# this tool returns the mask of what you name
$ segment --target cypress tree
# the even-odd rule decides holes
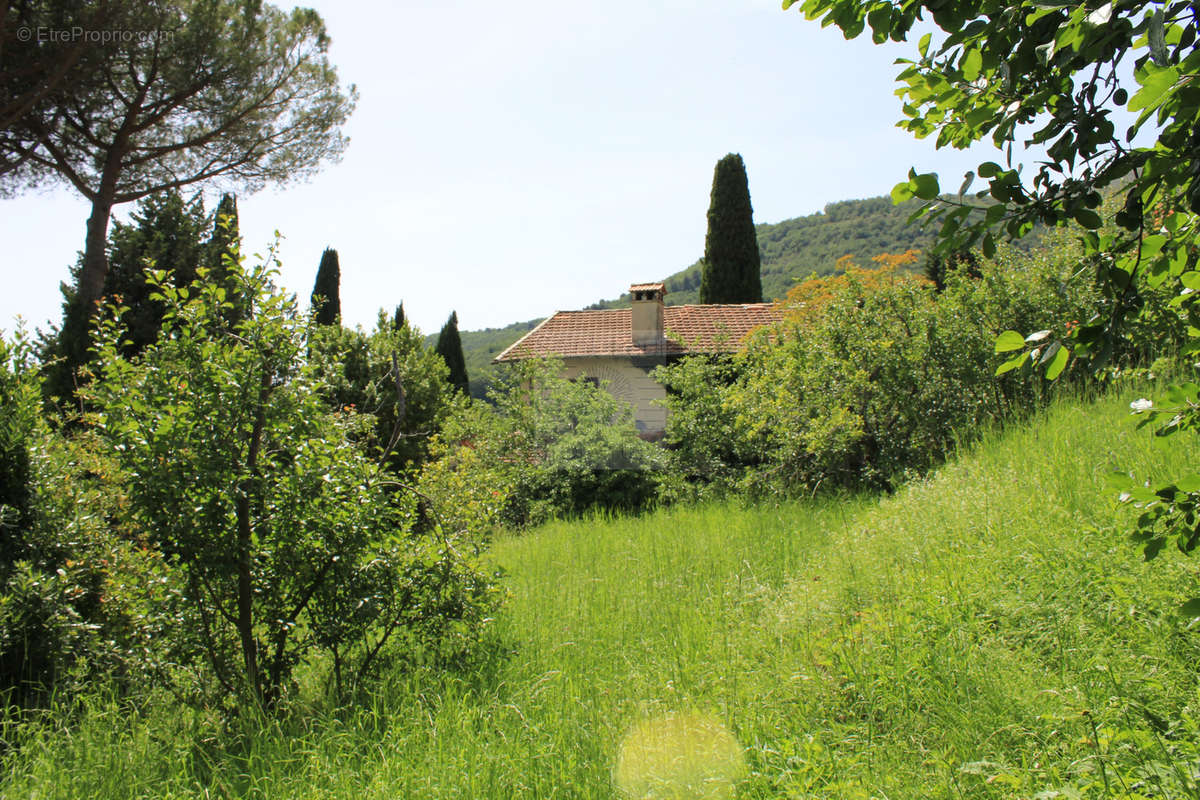
[[[963,249],[954,251],[945,255],[941,255],[931,252],[927,254],[923,267],[923,272],[926,278],[934,284],[936,292],[941,293],[946,287],[947,278],[951,272],[962,270],[970,277],[974,279],[979,279],[982,275],[979,269],[978,258],[972,251]]]
[[[175,190],[158,195],[153,195],[142,200],[132,217],[132,224],[114,223],[109,243],[109,269],[105,279],[104,294],[129,308],[122,320],[126,327],[126,354],[135,354],[156,340],[162,324],[163,305],[149,299],[150,289],[145,280],[145,269],[148,264],[171,273],[173,283],[178,287],[186,286],[195,280],[204,252],[203,238],[208,222],[199,196],[190,202],[185,201]]]
[[[157,339],[162,323],[163,305],[149,299],[150,290],[145,281],[145,270],[148,264],[171,273],[174,284],[181,287],[191,283],[204,256],[203,236],[208,223],[200,196],[186,202],[176,190],[147,196],[139,202],[130,223],[114,222],[106,246],[109,265],[103,287],[104,301],[129,307],[121,319],[125,327],[125,354],[135,354]],[[78,307],[76,287],[63,284],[64,320],[62,329],[47,341],[47,354],[60,357],[46,368],[46,395],[68,402],[75,396],[77,370],[90,361],[90,323],[94,317]],[[78,278],[81,263],[72,272]]]
[[[337,251],[327,247],[322,254],[311,299],[315,323],[321,325],[340,325],[340,269]]]
[[[249,313],[248,303],[242,288],[240,258],[240,234],[236,197],[230,193],[224,193],[213,216],[212,234],[207,246],[205,265],[209,268],[212,279],[225,288],[227,301],[233,306],[226,310],[225,319],[230,326],[234,325]]]
[[[700,287],[700,302],[705,304],[718,303],[750,303],[762,301],[761,266],[744,162],[739,154],[730,153],[716,163],[707,217],[708,223]]]
[[[395,310],[392,324],[393,330],[399,331],[405,326],[405,315],[402,301],[396,308]]]
[[[469,394],[469,381],[459,332],[456,312],[452,312],[449,318],[441,330],[436,346],[436,352],[443,357],[449,368],[449,383],[464,394]]]

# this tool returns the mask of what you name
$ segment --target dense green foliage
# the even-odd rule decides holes
[[[513,365],[508,384],[490,394],[490,403],[462,403],[445,422],[431,450],[439,462],[422,477],[426,493],[441,497],[480,498],[479,525],[499,522],[512,526],[530,525],[558,515],[575,515],[594,508],[637,510],[653,504],[663,462],[661,449],[638,438],[630,408],[601,387],[586,381],[571,381],[561,377],[562,362],[529,360]]]
[[[762,302],[761,267],[745,166],[740,154],[731,153],[719,160],[715,167],[707,219],[707,230],[699,291],[701,304]]]
[[[208,242],[205,264],[209,269],[210,279],[225,290],[227,306],[222,308],[221,317],[229,327],[235,325],[248,313],[249,299],[243,296],[243,286],[240,279],[241,267],[239,214],[235,195],[224,192],[213,215],[212,232]]]
[[[341,314],[340,305],[340,266],[337,251],[327,247],[322,254],[311,297],[311,305],[315,324],[325,326],[340,325]]]
[[[989,185],[977,195],[997,202],[986,207],[961,197],[976,175],[970,172],[957,200],[943,198],[937,176],[911,173],[891,194],[898,203],[915,197],[925,201],[915,217],[941,222],[939,249],[946,252],[979,244],[986,255],[994,252],[997,229],[1012,238],[1024,236],[1035,224],[1078,225],[1085,250],[1079,270],[1093,272],[1100,295],[1091,312],[1054,331],[1006,330],[996,342],[997,352],[1017,352],[998,371],[1037,367],[1048,380],[1058,377],[1076,358],[1101,375],[1121,351],[1131,322],[1155,325],[1164,340],[1182,328],[1190,339],[1172,356],[1200,354],[1200,307],[1194,303],[1200,284],[1195,255],[1200,236],[1200,172],[1196,168],[1200,96],[1193,79],[1200,64],[1200,18],[1186,2],[1047,4],[1016,2],[894,4],[880,0],[806,0],[800,5],[807,17],[838,26],[850,38],[870,27],[874,41],[903,40],[927,11],[946,35],[936,42],[927,32],[898,76],[906,128],[920,138],[936,134],[937,146],[966,147],[986,137],[1009,154],[1007,163],[983,162],[977,172]],[[1195,549],[1194,510],[1200,506],[1200,480],[1191,473],[1149,487],[1139,478],[1124,476],[1122,498],[1144,510],[1135,533],[1150,559],[1172,538],[1184,553]],[[1147,399],[1136,406],[1165,438],[1181,431],[1200,431],[1200,388],[1188,373],[1165,393],[1161,406]],[[1012,163],[1012,146],[1019,141],[1046,146],[1033,180],[1026,182]],[[1147,290],[1175,294],[1167,310],[1147,307]],[[1105,227],[1104,193],[1118,197],[1111,227]],[[1138,115],[1132,125],[1119,132],[1119,108]],[[1199,597],[1188,608],[1200,613]]]
[[[449,369],[448,381],[455,389],[465,395],[469,394],[470,388],[469,379],[461,340],[458,329],[457,313],[453,311],[439,333],[435,350],[442,357]]]
[[[788,296],[788,320],[763,332],[734,358],[693,357],[657,373],[670,389],[667,440],[673,448],[677,477],[694,482],[792,492],[840,486],[893,488],[900,480],[936,465],[955,445],[987,428],[1029,413],[1050,395],[1044,388],[1010,374],[997,379],[996,335],[1007,329],[1053,329],[1063,320],[1078,320],[1097,304],[1098,293],[1072,278],[1075,251],[1066,243],[1031,256],[1009,251],[976,269],[951,271],[942,292],[918,275],[890,270],[854,271],[838,281],[812,280]],[[1152,354],[1128,344],[1117,357],[1122,366],[1146,364]],[[1088,373],[1079,372],[1071,380],[1088,382]],[[1159,295],[1155,304],[1165,310],[1168,298]]]
[[[629,733],[647,721],[696,714],[719,722],[743,747],[749,769],[735,796],[746,800],[817,797],[856,800],[869,797],[1001,800],[1014,797],[1175,798],[1195,796],[1197,653],[1195,637],[1177,626],[1170,586],[1191,578],[1188,562],[1144,562],[1117,535],[1124,515],[1096,499],[1110,464],[1163,473],[1186,468],[1200,453],[1155,449],[1127,424],[1128,393],[1096,408],[1071,403],[985,444],[928,479],[882,499],[832,498],[800,503],[679,507],[638,518],[590,518],[497,540],[492,559],[507,572],[513,598],[495,621],[507,654],[464,675],[421,670],[396,676],[351,708],[297,707],[266,729],[227,727],[166,700],[136,709],[98,696],[65,716],[12,732],[0,795],[51,799],[232,796],[352,798],[614,798],[614,768]]]
[[[41,372],[26,339],[0,340],[0,702],[23,707],[78,695],[86,687],[109,686],[136,699],[160,687],[201,708],[229,711],[238,702],[272,708],[299,691],[295,675],[330,683],[335,697],[358,688],[387,664],[452,664],[473,649],[499,597],[475,558],[481,542],[440,526],[419,525],[418,494],[402,481],[423,459],[448,395],[445,363],[407,325],[396,331],[382,313],[375,334],[314,325],[273,283],[269,267],[243,272],[237,241],[230,241],[220,273],[202,265],[186,286],[167,268],[148,269],[138,301],[156,310],[159,334],[137,351],[129,347],[130,306],[112,305],[102,318],[89,382],[80,395],[87,414],[63,420],[41,416]]]
[[[158,553],[147,550],[143,539],[124,520],[125,497],[120,472],[92,435],[82,431],[69,438],[54,433],[41,416],[41,387],[31,344],[19,333],[13,340],[0,342],[0,704],[25,708],[44,704],[53,693],[66,697],[115,679],[124,688],[150,681],[162,653],[156,635],[168,613],[172,587]]]
[[[339,689],[346,669],[354,682],[366,676],[390,639],[411,647],[443,648],[448,640],[470,635],[490,607],[490,585],[444,538],[414,535],[415,495],[391,491],[377,461],[358,442],[353,432],[368,419],[328,410],[321,373],[306,362],[308,323],[290,298],[272,288],[270,272],[261,268],[241,278],[249,312],[233,329],[223,328],[224,288],[204,280],[183,291],[166,282],[166,271],[155,272],[156,300],[166,304],[169,333],[133,361],[121,354],[119,325],[110,318],[101,331],[97,379],[87,395],[100,411],[95,425],[133,479],[128,488],[131,515],[159,551],[184,572],[183,608],[173,641],[180,664],[189,668],[179,689],[207,702],[222,698],[252,699],[270,708],[287,692],[295,666],[327,653]]]
[[[321,393],[334,411],[355,414],[374,422],[355,436],[376,458],[383,459],[397,475],[419,467],[427,459],[429,438],[438,429],[446,413],[451,391],[446,363],[435,351],[423,345],[422,336],[406,325],[396,329],[381,310],[375,329],[369,333],[336,325],[317,325],[308,332],[313,364],[322,385]]]
[[[176,190],[148,196],[140,202],[129,223],[115,222],[108,244],[109,271],[105,279],[104,296],[125,309],[121,317],[126,354],[136,354],[157,338],[164,310],[160,302],[151,300],[145,273],[147,268],[166,269],[177,289],[190,285],[202,265],[225,291],[228,305],[222,312],[227,324],[233,324],[246,313],[238,279],[238,222],[236,200],[232,194],[223,195],[212,217],[205,215],[201,196],[186,202]],[[64,284],[64,328],[45,337],[41,347],[48,362],[45,386],[48,397],[73,405],[80,379],[79,370],[90,361],[91,334],[85,326],[86,318],[71,311],[79,299],[74,287]],[[77,278],[80,264],[72,272]]]
[[[163,306],[149,299],[151,289],[144,278],[147,267],[166,269],[177,287],[187,286],[195,279],[197,270],[203,264],[214,266],[220,261],[212,261],[213,254],[205,252],[204,238],[215,222],[205,214],[201,197],[186,202],[177,191],[149,196],[140,202],[129,223],[115,222],[109,240],[109,270],[105,280],[104,294],[129,309],[121,319],[127,341],[126,351],[135,354],[157,339],[162,322]]]

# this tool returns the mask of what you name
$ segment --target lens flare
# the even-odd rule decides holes
[[[622,743],[614,771],[614,783],[625,796],[639,800],[724,800],[734,797],[735,783],[745,776],[747,769],[743,751],[735,737],[719,722],[711,717],[693,713],[673,713],[641,721],[632,728]]]

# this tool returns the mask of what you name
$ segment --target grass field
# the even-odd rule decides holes
[[[1170,551],[1147,564],[1122,533],[1128,512],[1113,508],[1102,477],[1115,466],[1156,475],[1186,471],[1200,452],[1161,452],[1127,420],[1129,396],[1091,407],[1064,404],[1029,426],[993,437],[926,480],[885,498],[825,498],[813,502],[673,508],[642,517],[559,523],[497,542],[492,557],[507,571],[511,600],[495,622],[493,657],[464,674],[405,673],[390,677],[372,698],[351,709],[302,708],[254,735],[227,730],[198,714],[156,702],[137,714],[113,702],[91,699],[74,720],[26,728],[5,756],[2,797],[158,798],[177,797],[344,798],[619,798],[618,782],[651,797],[823,798],[1196,796],[1200,637],[1174,610],[1197,590],[1199,562]]]

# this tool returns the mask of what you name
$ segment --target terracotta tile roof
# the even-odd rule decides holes
[[[628,308],[612,310],[561,311],[554,314],[496,357],[495,363],[538,357],[656,356],[681,355],[703,352],[735,352],[750,330],[779,320],[782,314],[773,303],[747,304],[665,306],[664,311],[665,340],[647,347],[634,345],[632,339],[632,310]]]
[[[665,283],[661,282],[654,283],[632,284],[629,290],[630,292],[639,291],[658,291],[666,294]]]

